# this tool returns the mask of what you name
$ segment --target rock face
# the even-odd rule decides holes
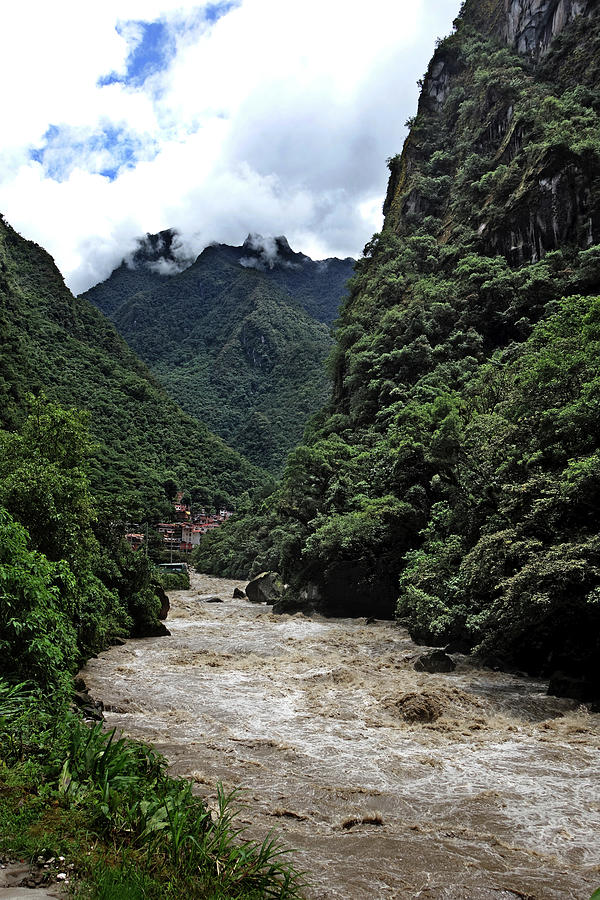
[[[419,103],[420,120],[438,121],[438,132],[442,135],[444,124],[454,130],[466,98],[478,111],[461,123],[452,136],[453,147],[471,130],[473,152],[483,158],[492,158],[499,171],[512,171],[513,184],[506,180],[498,191],[491,180],[482,183],[470,209],[481,250],[488,256],[503,255],[511,267],[542,261],[547,253],[570,244],[584,250],[600,241],[600,208],[598,202],[598,174],[595,160],[578,150],[573,138],[559,140],[555,134],[540,140],[523,110],[523,99],[533,90],[537,78],[550,83],[557,97],[577,83],[595,90],[594,66],[587,60],[576,21],[588,17],[590,31],[597,30],[599,7],[597,0],[466,0],[456,35],[439,45],[430,64]],[[390,162],[391,175],[384,210],[387,226],[402,232],[409,223],[447,214],[438,191],[432,191],[423,180],[425,158],[419,137],[411,132],[401,155]],[[465,24],[502,42],[530,60],[521,86],[512,94],[491,83],[479,92],[474,88],[474,76],[459,49]],[[559,36],[565,46],[557,55],[554,51]],[[452,95],[463,104],[453,107]],[[461,161],[454,174],[460,176]],[[583,99],[584,107],[592,101]]]
[[[161,603],[161,607],[158,616],[159,620],[164,620],[167,618],[170,607],[170,603],[169,598],[162,586],[157,583],[153,584],[155,594],[159,599]]]
[[[255,603],[263,603],[272,604],[282,596],[283,592],[283,585],[278,574],[274,572],[263,572],[250,581],[246,587],[246,595],[249,601]]]
[[[504,0],[505,8],[505,20],[501,33],[505,41],[520,53],[535,56],[546,54],[551,43],[576,16],[588,14],[595,4],[595,0]]]
[[[482,31],[495,36],[522,54],[536,59],[545,55],[554,39],[576,18],[581,15],[591,15],[597,5],[596,0],[467,0],[462,14],[465,21]]]

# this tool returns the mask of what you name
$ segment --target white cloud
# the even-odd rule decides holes
[[[301,5],[279,0],[241,0],[213,24],[207,21],[197,0],[57,0],[52,5],[23,0],[4,9],[0,38],[0,70],[7,89],[3,94],[3,146],[0,155],[0,209],[22,233],[44,245],[53,255],[71,287],[79,292],[105,276],[135,244],[136,235],[177,227],[187,252],[198,252],[212,240],[240,243],[248,232],[287,235],[293,248],[314,256],[357,255],[379,221],[387,177],[384,160],[401,149],[406,118],[414,112],[417,96],[416,80],[425,70],[436,37],[449,31],[460,0],[372,0],[367,4],[337,0],[305,0]],[[169,30],[175,51],[167,66],[142,84],[114,83],[99,87],[99,79],[113,72],[124,77],[129,53],[144,37],[140,23],[161,20]],[[56,129],[47,148],[43,139],[51,125]],[[38,163],[30,154],[35,149],[44,151]],[[117,169],[114,180],[98,173]],[[113,135],[103,146],[101,135]]]

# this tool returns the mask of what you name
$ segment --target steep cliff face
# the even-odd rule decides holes
[[[470,23],[480,31],[498,38],[522,54],[537,57],[546,53],[554,39],[578,16],[593,16],[597,0],[482,0],[467,0],[461,12],[463,21]]]
[[[600,387],[600,229],[600,14],[593,3],[467,0],[454,34],[439,44],[425,77],[418,110],[402,153],[392,160],[384,229],[365,248],[340,317],[332,360],[334,392],[330,406],[314,420],[306,443],[291,456],[279,492],[269,505],[267,520],[249,521],[248,535],[261,535],[256,570],[278,569],[291,587],[286,609],[294,602],[340,613],[396,612],[416,639],[478,648],[533,672],[569,671],[593,686],[579,689],[600,694],[596,662],[600,647],[600,437],[597,426]],[[217,567],[256,558],[256,544],[244,537],[244,520],[205,545],[203,564]]]
[[[520,53],[537,56],[547,52],[552,42],[574,18],[580,15],[592,15],[593,9],[596,5],[595,0],[505,0],[506,11],[505,16],[506,20],[501,32],[503,39]]]
[[[466,3],[455,34],[441,44],[434,56],[425,79],[417,119],[401,155],[390,162],[391,176],[385,206],[386,226],[405,234],[430,215],[438,221],[437,238],[451,241],[453,229],[467,225],[474,230],[474,243],[487,253],[502,254],[512,266],[541,260],[549,251],[570,244],[584,249],[600,241],[600,172],[595,148],[598,135],[598,78],[594,50],[600,38],[598,3],[585,0],[503,0],[495,3]],[[468,216],[464,214],[466,198],[472,200]]]

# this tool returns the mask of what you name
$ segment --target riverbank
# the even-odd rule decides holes
[[[458,655],[456,672],[444,676],[415,672],[414,661],[423,651],[394,623],[272,615],[268,607],[231,599],[236,581],[192,575],[192,590],[171,595],[170,638],[140,640],[112,649],[87,665],[86,678],[93,694],[105,700],[107,723],[155,744],[168,758],[174,772],[192,779],[197,794],[209,799],[219,778],[228,787],[244,786],[248,807],[243,818],[253,834],[275,827],[288,844],[298,848],[298,865],[312,874],[311,898],[466,898],[482,900],[523,895],[548,900],[589,897],[600,881],[596,838],[600,824],[597,784],[599,775],[600,717],[571,701],[547,697],[545,683],[477,669]],[[421,705],[427,712],[420,722],[408,711]],[[224,603],[204,603],[203,598],[217,594]]]
[[[102,723],[85,723],[79,714],[66,708],[52,709],[48,699],[22,686],[13,689],[0,679],[0,896],[11,900],[29,891],[32,897],[55,897],[63,894],[83,900],[181,900],[259,900],[264,897],[299,900],[301,884],[289,860],[271,834],[256,842],[240,830],[236,816],[238,801],[235,793],[215,784],[216,804],[211,808],[191,791],[190,781],[168,775],[166,760],[151,747],[104,728]]]

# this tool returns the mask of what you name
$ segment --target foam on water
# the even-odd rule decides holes
[[[171,760],[175,772],[191,776],[199,792],[210,799],[216,781],[245,787],[248,807],[242,815],[258,837],[274,826],[298,852],[298,862],[313,874],[310,898],[471,898],[478,899],[524,896],[554,900],[570,897],[585,900],[600,883],[598,836],[600,825],[599,763],[600,719],[571,702],[545,697],[543,682],[477,669],[461,658],[456,672],[446,676],[417,673],[412,664],[421,651],[403,630],[390,623],[272,615],[268,607],[227,599],[239,583],[194,575],[192,590],[171,594],[170,638],[133,640],[90,661],[84,674],[93,694],[106,702],[108,724],[155,743]],[[429,722],[406,721],[406,698],[433,712]],[[207,605],[198,596],[218,593],[227,602]]]

